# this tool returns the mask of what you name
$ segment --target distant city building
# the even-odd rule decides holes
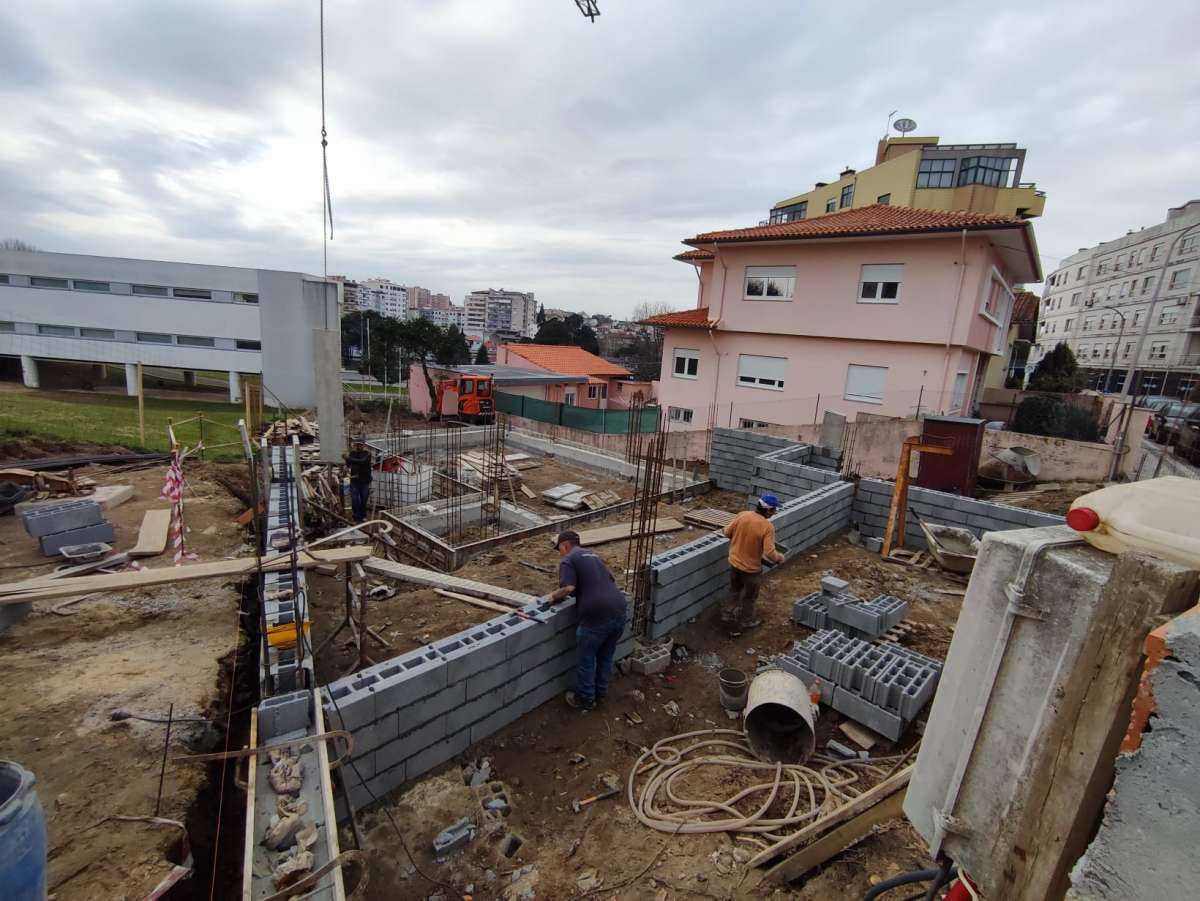
[[[1200,199],[1168,210],[1166,221],[1067,256],[1045,282],[1036,340],[1028,362],[1029,370],[1060,343],[1066,343],[1090,376],[1089,387],[1135,395],[1151,394],[1187,395],[1200,377],[1200,215]],[[1125,388],[1131,371],[1134,383]]]
[[[461,330],[465,328],[466,314],[464,307],[452,307],[445,309],[431,307],[417,308],[410,308],[406,317],[412,319],[421,318],[429,321],[440,327],[456,326]]]
[[[471,332],[508,339],[526,337],[532,338],[536,334],[538,308],[533,292],[518,292],[499,289],[486,289],[472,292],[466,296],[464,305],[466,329]]]
[[[362,288],[369,292],[373,309],[381,315],[393,318],[401,319],[405,318],[408,305],[407,300],[407,290],[405,286],[396,284],[386,279],[369,279],[362,283]]]
[[[1022,182],[1026,150],[1013,143],[997,143],[941,145],[937,136],[890,137],[878,142],[875,165],[860,172],[846,167],[833,182],[817,182],[813,190],[776,202],[763,226],[815,218],[835,212],[879,204],[933,210],[955,210],[1033,218],[1042,215],[1046,197],[1034,184]]]
[[[373,302],[369,292],[363,290],[361,285],[356,281],[340,275],[330,276],[331,281],[337,282],[342,288],[342,296],[341,301],[346,312],[374,309]]]
[[[428,289],[417,286],[408,286],[407,291],[407,303],[410,310],[416,308],[428,308],[432,306],[431,301],[431,293]]]

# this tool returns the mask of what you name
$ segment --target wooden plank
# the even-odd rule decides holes
[[[856,798],[813,822],[799,831],[758,854],[748,862],[748,866],[762,866],[786,851],[809,843],[874,806],[896,792],[902,795],[911,778],[914,766],[910,765]]]
[[[735,514],[730,512],[713,508],[703,508],[684,513],[684,522],[706,528],[719,529],[723,528],[733,520]]]
[[[537,494],[526,485],[521,483],[520,489],[527,499],[537,499]]]
[[[442,596],[467,603],[477,607],[503,613],[510,613],[514,608],[509,606],[443,589],[435,589],[435,593]]]
[[[633,537],[632,524],[622,524],[584,531],[579,533],[581,546],[589,547],[617,540],[623,540]],[[672,517],[658,520],[653,534],[666,533],[684,528],[684,524]]]
[[[869,835],[875,827],[903,815],[904,789],[892,793],[817,840],[768,870],[763,878],[763,882],[782,884],[798,878]]]
[[[255,834],[254,821],[258,763],[257,759],[251,759],[248,764],[246,786],[247,806],[244,833],[243,868],[243,901],[252,901],[253,893],[253,859],[257,837]],[[248,749],[257,749],[258,710],[255,706],[251,711],[251,716]]]
[[[0,585],[0,606],[39,600],[47,600],[100,591],[132,591],[154,586],[210,578],[236,578],[257,572],[258,560],[253,557],[232,560],[165,567],[112,574],[86,576],[54,582],[35,580]],[[324,563],[341,563],[369,558],[372,550],[369,545],[299,553],[298,565],[302,569],[308,569]],[[263,571],[284,571],[291,567],[290,553],[264,558]]]
[[[435,588],[441,588],[513,606],[523,606],[537,600],[536,596],[446,574],[418,567],[397,563],[381,558],[368,556],[363,562],[364,568],[369,572],[399,580]]]
[[[868,751],[882,740],[877,734],[855,722],[848,719],[839,724],[839,729],[856,744],[863,749]]]
[[[155,556],[160,554],[166,549],[169,529],[171,520],[171,512],[170,508],[146,510],[139,532],[137,543],[128,552],[132,557]]]

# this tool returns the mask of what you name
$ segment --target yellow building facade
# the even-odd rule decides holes
[[[771,208],[768,221],[774,223],[813,218],[846,209],[864,207],[879,203],[915,208],[996,213],[1030,219],[1042,215],[1046,197],[1034,184],[1021,182],[1026,150],[1010,143],[941,145],[937,136],[887,138],[878,143],[875,165],[862,171],[846,168],[834,182],[818,182],[812,190],[780,201]]]

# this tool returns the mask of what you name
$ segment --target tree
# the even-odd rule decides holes
[[[1060,397],[1038,395],[1025,398],[1017,407],[1011,427],[1014,432],[1092,442],[1100,440],[1101,431],[1098,421],[1090,411],[1076,407],[1068,401]]]
[[[544,304],[540,304],[536,317],[536,322],[539,327],[545,323],[546,319]]]
[[[670,304],[661,302],[655,303],[647,301],[641,301],[634,308],[631,317],[633,322],[638,322],[652,316],[665,314],[675,310]]]
[[[431,359],[436,363],[445,366],[465,364],[471,360],[468,342],[455,324],[443,329],[424,319],[416,319],[398,322],[396,335],[399,348],[409,362],[419,364],[431,401],[430,416],[436,415],[435,404],[437,391],[427,365]]]
[[[488,354],[487,348],[485,343],[481,343],[476,353],[474,361],[475,365],[489,365],[491,361]]]
[[[571,343],[571,334],[563,320],[555,319],[548,319],[540,326],[533,340],[536,344],[559,345],[566,345]]]
[[[1065,343],[1059,343],[1052,351],[1040,360],[1029,379],[1028,388],[1032,390],[1067,393],[1078,393],[1086,384],[1087,376],[1079,367],[1073,353]]]
[[[600,349],[598,340],[596,335],[592,328],[586,325],[582,325],[579,329],[575,336],[575,342],[578,346],[592,354],[599,355]]]
[[[8,238],[4,239],[0,239],[0,250],[20,251],[31,252],[40,252],[41,249],[19,238]]]

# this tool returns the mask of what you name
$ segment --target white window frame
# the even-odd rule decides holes
[[[676,347],[673,351],[672,358],[672,377],[693,380],[698,379],[699,358],[700,354],[698,349]],[[680,373],[677,368],[680,360],[693,362],[695,366],[689,367],[685,361],[684,372]],[[690,374],[686,371],[690,368],[694,370]]]
[[[794,299],[795,277],[796,266],[746,266],[744,271],[743,286],[743,300],[759,302],[790,302]],[[751,280],[763,282],[763,293],[759,295],[748,293]],[[766,293],[770,283],[776,283],[786,292],[779,295],[770,295]]]
[[[568,390],[564,392],[564,400],[563,402],[565,406],[577,406],[577,394],[575,390]]]
[[[768,428],[772,426],[772,423],[744,418],[739,418],[738,429],[757,429]]]
[[[598,385],[587,385],[587,395],[588,399],[598,399]]]
[[[1165,359],[1169,348],[1169,341],[1155,341],[1150,343],[1148,358],[1154,360],[1161,360]]]
[[[863,264],[860,269],[860,275],[856,303],[894,305],[900,303],[900,291],[903,280],[903,264]],[[884,285],[895,285],[894,297],[889,298],[883,297]],[[865,285],[872,285],[874,293],[870,296],[864,295]],[[869,277],[869,276],[895,275],[899,277],[894,280],[880,277]]]
[[[1171,273],[1168,286],[1168,290],[1174,290],[1189,287],[1191,279],[1191,271],[1188,267],[1175,270]]]
[[[992,266],[986,289],[980,303],[979,314],[1003,331],[1006,327],[1006,321],[1011,310],[1015,299],[1012,290],[996,267]],[[998,285],[1003,293],[1009,299],[1004,309],[998,310],[1000,317],[988,312],[988,305],[993,293],[993,285]]]
[[[75,327],[56,324],[37,324],[36,330],[38,335],[42,336],[57,337],[78,337],[78,329]]]
[[[847,365],[845,386],[843,396],[845,400],[860,403],[882,405],[886,381],[889,367],[869,364],[855,364],[851,363]],[[865,370],[871,370],[882,373],[877,394],[869,394],[861,392],[851,391],[851,381],[855,373],[860,371],[866,376]]]
[[[739,387],[765,390],[780,391],[784,390],[785,378],[757,375],[743,375],[744,360],[746,365],[753,367],[757,365],[749,361],[779,361],[782,365],[785,377],[788,358],[753,354],[739,354],[735,379],[735,384]],[[776,364],[772,362],[772,367]]]
[[[958,370],[955,375],[955,379],[952,385],[952,393],[950,405],[950,414],[956,414],[961,413],[963,405],[966,401],[968,387],[970,374],[968,370]]]
[[[1188,235],[1181,240],[1179,248],[1179,252],[1183,254],[1194,252],[1196,249],[1197,241],[1200,236],[1194,235]]]
[[[693,419],[693,409],[668,406],[668,419],[674,422],[691,423]]]

